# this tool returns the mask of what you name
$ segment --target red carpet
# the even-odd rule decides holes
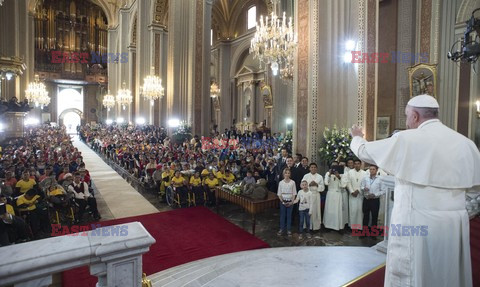
[[[477,217],[470,221],[470,235],[471,255],[472,265],[473,287],[480,287],[480,217]],[[380,269],[352,284],[348,287],[371,287],[384,286],[385,267]]]
[[[181,209],[165,212],[101,222],[102,226],[121,224],[136,221],[141,222],[148,231],[155,238],[156,243],[151,246],[149,252],[143,255],[143,271],[148,275],[179,265],[196,260],[218,255],[235,252],[269,247],[268,244],[203,207]],[[63,286],[70,287],[77,287],[95,286],[97,278],[90,275],[87,266],[63,272],[62,278]]]

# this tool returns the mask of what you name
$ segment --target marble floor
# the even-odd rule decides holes
[[[284,248],[271,248],[220,255],[192,262],[165,270],[149,276],[153,286],[172,287],[185,286],[198,287],[202,286],[221,287],[258,286],[329,286],[344,286],[356,280],[367,273],[383,266],[385,259],[385,254],[365,247],[286,247]]]

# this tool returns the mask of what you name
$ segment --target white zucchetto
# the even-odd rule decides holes
[[[420,108],[439,108],[439,104],[435,98],[429,95],[423,94],[425,95],[419,95],[412,98],[411,98],[407,104],[408,106]]]

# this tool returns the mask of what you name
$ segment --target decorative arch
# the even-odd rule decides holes
[[[130,23],[130,33],[129,31],[130,39],[130,45],[134,45],[135,46],[137,42],[137,17],[138,13],[137,13],[136,9],[132,18],[132,20]]]
[[[107,0],[91,0],[92,2],[100,7],[101,7],[107,18],[108,26],[111,27],[115,26],[117,22],[117,13],[119,6],[117,6],[115,1],[112,2]],[[36,13],[36,7],[38,7],[38,4],[43,0],[28,0],[27,7],[29,12],[34,13]]]
[[[68,108],[70,109],[65,109],[58,117],[58,119],[59,125],[63,125],[63,120],[66,114],[73,112],[74,113],[80,116],[81,121],[83,122],[84,120],[83,114],[79,109],[73,108]]]
[[[459,10],[456,19],[456,23],[460,23],[464,25],[467,20],[471,18],[471,14],[476,8],[480,8],[480,0],[463,0],[459,8]]]
[[[166,0],[156,0],[154,5],[153,16],[153,21],[157,23],[166,27],[168,22],[168,1]]]
[[[241,67],[238,66],[243,60],[249,52],[250,46],[250,39],[245,39],[237,48],[234,53],[232,58],[232,62],[230,74],[231,77],[234,77],[238,71]]]

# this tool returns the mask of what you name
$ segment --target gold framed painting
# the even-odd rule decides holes
[[[436,64],[427,64],[421,63],[416,65],[415,65],[408,68],[410,87],[410,97],[417,96],[423,94],[427,94],[432,96],[436,98],[437,96],[437,88],[436,90],[437,82],[437,77]]]
[[[390,116],[384,116],[380,117],[377,117],[377,121],[376,138],[377,140],[382,139],[388,138],[388,137],[390,133]]]

